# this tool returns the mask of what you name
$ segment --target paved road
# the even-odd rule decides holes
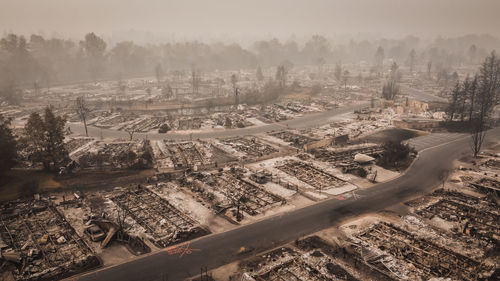
[[[461,153],[469,152],[469,138],[465,137],[453,142],[430,148],[420,152],[418,158],[404,175],[390,182],[379,184],[369,189],[358,191],[356,197],[344,200],[333,199],[264,220],[223,233],[202,237],[189,243],[193,253],[182,256],[169,254],[166,250],[131,261],[127,263],[97,271],[81,276],[78,280],[92,281],[103,280],[111,281],[118,280],[166,280],[161,278],[167,276],[169,281],[176,280],[181,280],[199,273],[201,267],[212,269],[239,259],[292,241],[300,237],[334,225],[347,218],[379,210],[404,201],[413,196],[426,193],[440,183],[442,175],[450,168],[453,160],[459,157]],[[496,140],[500,137],[500,128],[497,128],[487,134],[487,139]],[[243,255],[237,254],[241,246],[254,250]]]
[[[319,126],[330,122],[340,115],[368,106],[369,103],[364,102],[357,104],[313,114],[308,114],[304,116],[293,119],[275,123],[245,128],[233,129],[225,129],[202,132],[196,132],[191,134],[187,133],[169,133],[165,134],[153,133],[135,133],[133,137],[141,139],[146,138],[154,140],[164,140],[162,139],[175,140],[204,139],[207,138],[223,138],[257,134],[280,130],[287,128],[292,128],[296,129]],[[94,127],[88,127],[89,132],[89,136],[97,138],[103,137],[106,138],[123,138],[128,139],[130,135],[126,132],[108,129],[102,129]],[[73,123],[69,125],[74,133],[83,134],[85,133],[83,125],[79,123]]]
[[[183,133],[169,133],[165,134],[153,133],[138,133],[134,134],[134,138],[142,139],[146,138],[154,140],[186,140],[195,139],[218,138],[223,138],[257,134],[280,130],[287,128],[299,129],[312,127],[327,124],[340,115],[351,112],[356,109],[359,109],[370,105],[366,102],[361,103],[314,114],[310,114],[290,120],[269,124],[237,129],[223,129],[203,132]],[[102,129],[90,126],[88,126],[89,136],[97,138],[103,137],[106,138],[121,138],[128,139],[129,135],[127,132],[109,129]],[[402,86],[405,94],[415,99],[425,101],[447,101],[444,99],[417,89],[411,88],[407,86]],[[79,123],[73,123],[69,125],[74,133],[81,134],[85,133],[83,125]]]
[[[405,142],[407,143],[418,151],[428,148],[432,147],[448,142],[462,138],[470,134],[456,133],[433,133],[431,134],[414,138]]]

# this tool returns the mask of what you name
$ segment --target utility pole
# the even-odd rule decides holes
[[[240,91],[239,88],[236,87],[235,90],[235,94],[234,92],[235,96],[235,105],[238,106],[239,104],[239,95]]]

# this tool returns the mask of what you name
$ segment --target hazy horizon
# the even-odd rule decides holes
[[[488,34],[498,37],[500,32],[497,28],[500,24],[500,18],[495,13],[500,10],[500,1],[486,0],[473,1],[463,0],[422,0],[418,1],[384,0],[329,1],[323,0],[306,1],[284,0],[232,1],[228,0],[206,1],[187,0],[179,1],[121,1],[115,0],[99,1],[95,0],[79,1],[47,0],[43,1],[29,0],[3,0],[3,8],[0,12],[0,29],[1,33],[38,34],[75,39],[82,38],[87,32],[94,32],[112,41],[133,40],[145,43],[155,43],[168,40],[232,41],[244,44],[257,40],[275,37],[282,40],[293,39],[300,41],[314,34],[319,34],[340,40],[354,38],[371,38],[378,37],[399,38],[408,35],[413,35],[429,39],[439,36],[448,37],[472,34]]]

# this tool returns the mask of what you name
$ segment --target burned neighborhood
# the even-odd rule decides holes
[[[270,1],[151,1],[25,1],[6,0],[0,4],[0,228],[0,281],[82,280],[217,281],[339,280],[500,281],[500,37],[498,16],[499,4],[493,1],[431,0],[400,2],[396,0]]]

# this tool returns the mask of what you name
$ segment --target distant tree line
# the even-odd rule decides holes
[[[138,45],[131,41],[118,42],[112,46],[102,38],[93,33],[88,33],[81,41],[76,41],[57,38],[47,38],[35,34],[27,38],[21,35],[9,34],[0,39],[0,95],[12,102],[16,102],[17,93],[21,87],[29,87],[38,90],[60,82],[92,81],[142,76],[156,76],[158,83],[167,72],[181,71],[189,73],[193,65],[202,70],[222,70],[276,66],[288,61],[294,65],[317,65],[319,69],[323,69],[323,65],[335,63],[341,60],[346,63],[364,61],[370,64],[374,73],[381,73],[384,60],[390,58],[396,61],[405,62],[413,72],[417,65],[426,65],[425,70],[437,72],[446,71],[464,63],[476,63],[487,55],[486,50],[500,49],[499,39],[486,35],[472,35],[447,39],[439,38],[424,47],[419,48],[420,38],[411,36],[400,39],[388,39],[351,41],[347,44],[334,44],[325,37],[318,35],[313,36],[301,46],[294,40],[283,42],[276,39],[258,41],[246,50],[237,44],[226,44],[220,43],[208,44],[196,41],[159,44]]]

